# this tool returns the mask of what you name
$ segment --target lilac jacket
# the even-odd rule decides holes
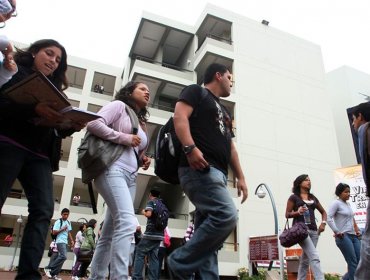
[[[103,139],[108,140],[115,143],[127,146],[131,146],[132,138],[132,127],[130,118],[125,109],[126,104],[118,100],[114,100],[103,107],[98,113],[102,118],[97,119],[88,123],[87,130],[93,134]],[[140,157],[145,150],[140,151]],[[145,127],[142,126],[143,130],[146,131]]]

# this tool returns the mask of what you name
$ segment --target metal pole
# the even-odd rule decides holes
[[[16,242],[12,258],[9,268],[9,271],[13,271],[13,266],[17,250],[19,243],[19,239],[21,230],[21,226],[23,221],[19,222],[22,218],[20,215],[18,219],[17,218],[18,228],[18,232],[16,240]]]
[[[263,186],[265,187],[269,195],[271,202],[273,210],[274,215],[275,233],[276,234],[278,234],[278,224],[277,211],[275,202],[273,196],[269,187],[265,183],[261,183],[256,189],[255,194],[257,194],[258,189]]]
[[[264,187],[265,187],[269,195],[271,202],[273,210],[274,215],[275,233],[278,237],[279,232],[278,225],[277,211],[275,202],[271,191],[269,187],[264,183],[260,183],[262,184],[259,184],[255,191],[256,196],[259,188]],[[284,268],[283,251],[279,241],[278,239],[279,260],[280,262],[280,279],[283,280],[284,278]]]

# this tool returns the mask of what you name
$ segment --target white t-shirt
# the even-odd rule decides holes
[[[82,243],[84,239],[83,235],[81,231],[78,231],[75,237],[75,243],[74,248],[80,248]]]

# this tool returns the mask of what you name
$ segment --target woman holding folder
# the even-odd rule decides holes
[[[54,40],[45,39],[37,41],[24,50],[17,50],[14,56],[14,60],[18,67],[18,72],[0,90],[0,211],[12,186],[16,179],[20,181],[28,201],[28,208],[29,214],[22,241],[18,270],[16,279],[42,279],[38,269],[44,252],[45,242],[49,228],[49,224],[52,217],[54,208],[53,195],[52,172],[58,170],[58,163],[60,159],[61,147],[61,139],[81,129],[83,125],[77,124],[67,129],[61,130],[51,127],[37,125],[36,119],[43,119],[53,122],[62,116],[55,110],[52,102],[41,102],[34,104],[22,104],[14,102],[4,94],[4,90],[21,81],[38,70],[47,77],[58,90],[65,90],[68,85],[66,77],[67,63],[67,55],[63,46]]]

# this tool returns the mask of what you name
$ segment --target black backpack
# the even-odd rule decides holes
[[[173,117],[171,117],[163,127],[161,127],[157,136],[155,148],[155,166],[154,173],[161,179],[166,182],[173,184],[179,184],[178,169],[181,151],[182,146],[176,135],[174,126]]]
[[[168,224],[169,214],[168,208],[166,206],[160,199],[156,199],[154,202],[154,207],[153,211],[154,217],[155,229],[159,231],[164,231]]]
[[[154,173],[162,180],[171,184],[179,184],[178,169],[180,158],[182,151],[182,145],[176,135],[174,126],[173,117],[171,117],[164,126],[161,127],[157,136],[155,148],[155,156],[154,154],[155,162]],[[202,96],[198,105],[201,103],[208,93],[206,89],[202,88],[201,94]],[[192,113],[192,117],[196,115],[196,107]]]

